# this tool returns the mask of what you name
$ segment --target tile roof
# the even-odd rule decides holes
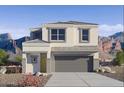
[[[35,39],[33,40],[27,41],[24,43],[50,43],[48,42],[43,40]]]
[[[92,23],[83,22],[73,21],[67,21],[65,22],[61,22],[49,23],[50,24],[68,24],[81,25],[99,25],[95,23]]]

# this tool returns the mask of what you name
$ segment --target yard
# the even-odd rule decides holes
[[[108,77],[112,77],[111,78],[119,80],[124,82],[124,66],[111,66],[110,68],[114,71],[116,71],[116,73],[98,73],[104,75]]]
[[[18,82],[23,80],[26,75],[22,74],[0,74],[0,87],[18,87]],[[44,86],[50,77],[52,75],[47,75],[49,76],[34,76],[32,77],[37,77],[42,80],[38,83],[41,85],[37,87],[41,87]],[[31,79],[27,79],[27,81],[30,81],[33,79],[29,80]],[[28,83],[29,82],[27,82],[27,83]],[[36,83],[36,82],[35,81],[35,83]]]

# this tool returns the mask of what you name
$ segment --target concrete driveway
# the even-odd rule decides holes
[[[118,87],[122,87],[124,83],[122,82],[108,77],[94,73],[85,72],[79,73],[81,72],[77,73],[79,72],[61,72],[59,73],[53,73],[52,77],[50,79],[45,86],[48,87],[113,87],[111,86],[116,87],[116,86]]]

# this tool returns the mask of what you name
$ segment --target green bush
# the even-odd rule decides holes
[[[115,60],[117,64],[117,65],[121,65],[124,64],[124,51],[121,51],[117,53],[116,56]]]
[[[18,55],[15,57],[15,61],[20,62],[22,62],[22,56]]]
[[[9,56],[4,50],[0,49],[0,65],[5,65],[6,64],[9,57]]]

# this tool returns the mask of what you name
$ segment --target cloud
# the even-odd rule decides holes
[[[25,36],[29,36],[30,34],[28,33],[30,33],[29,29],[15,28],[10,28],[0,27],[0,34],[3,33],[10,33],[11,34],[13,39],[17,39],[22,37]]]
[[[124,27],[123,29],[124,25],[120,24],[112,25],[102,24],[104,25],[100,25],[99,28],[99,35],[102,36],[108,36],[113,34],[117,32],[123,31]]]
[[[20,38],[24,36],[29,36],[30,34],[29,28],[28,27],[23,29],[23,28],[8,27],[6,27],[1,25],[0,28],[0,33],[11,33],[13,38],[16,39]],[[113,34],[117,32],[123,31],[123,29],[124,25],[120,24],[112,25],[102,24],[104,25],[99,25],[99,35],[102,36],[108,36]]]

